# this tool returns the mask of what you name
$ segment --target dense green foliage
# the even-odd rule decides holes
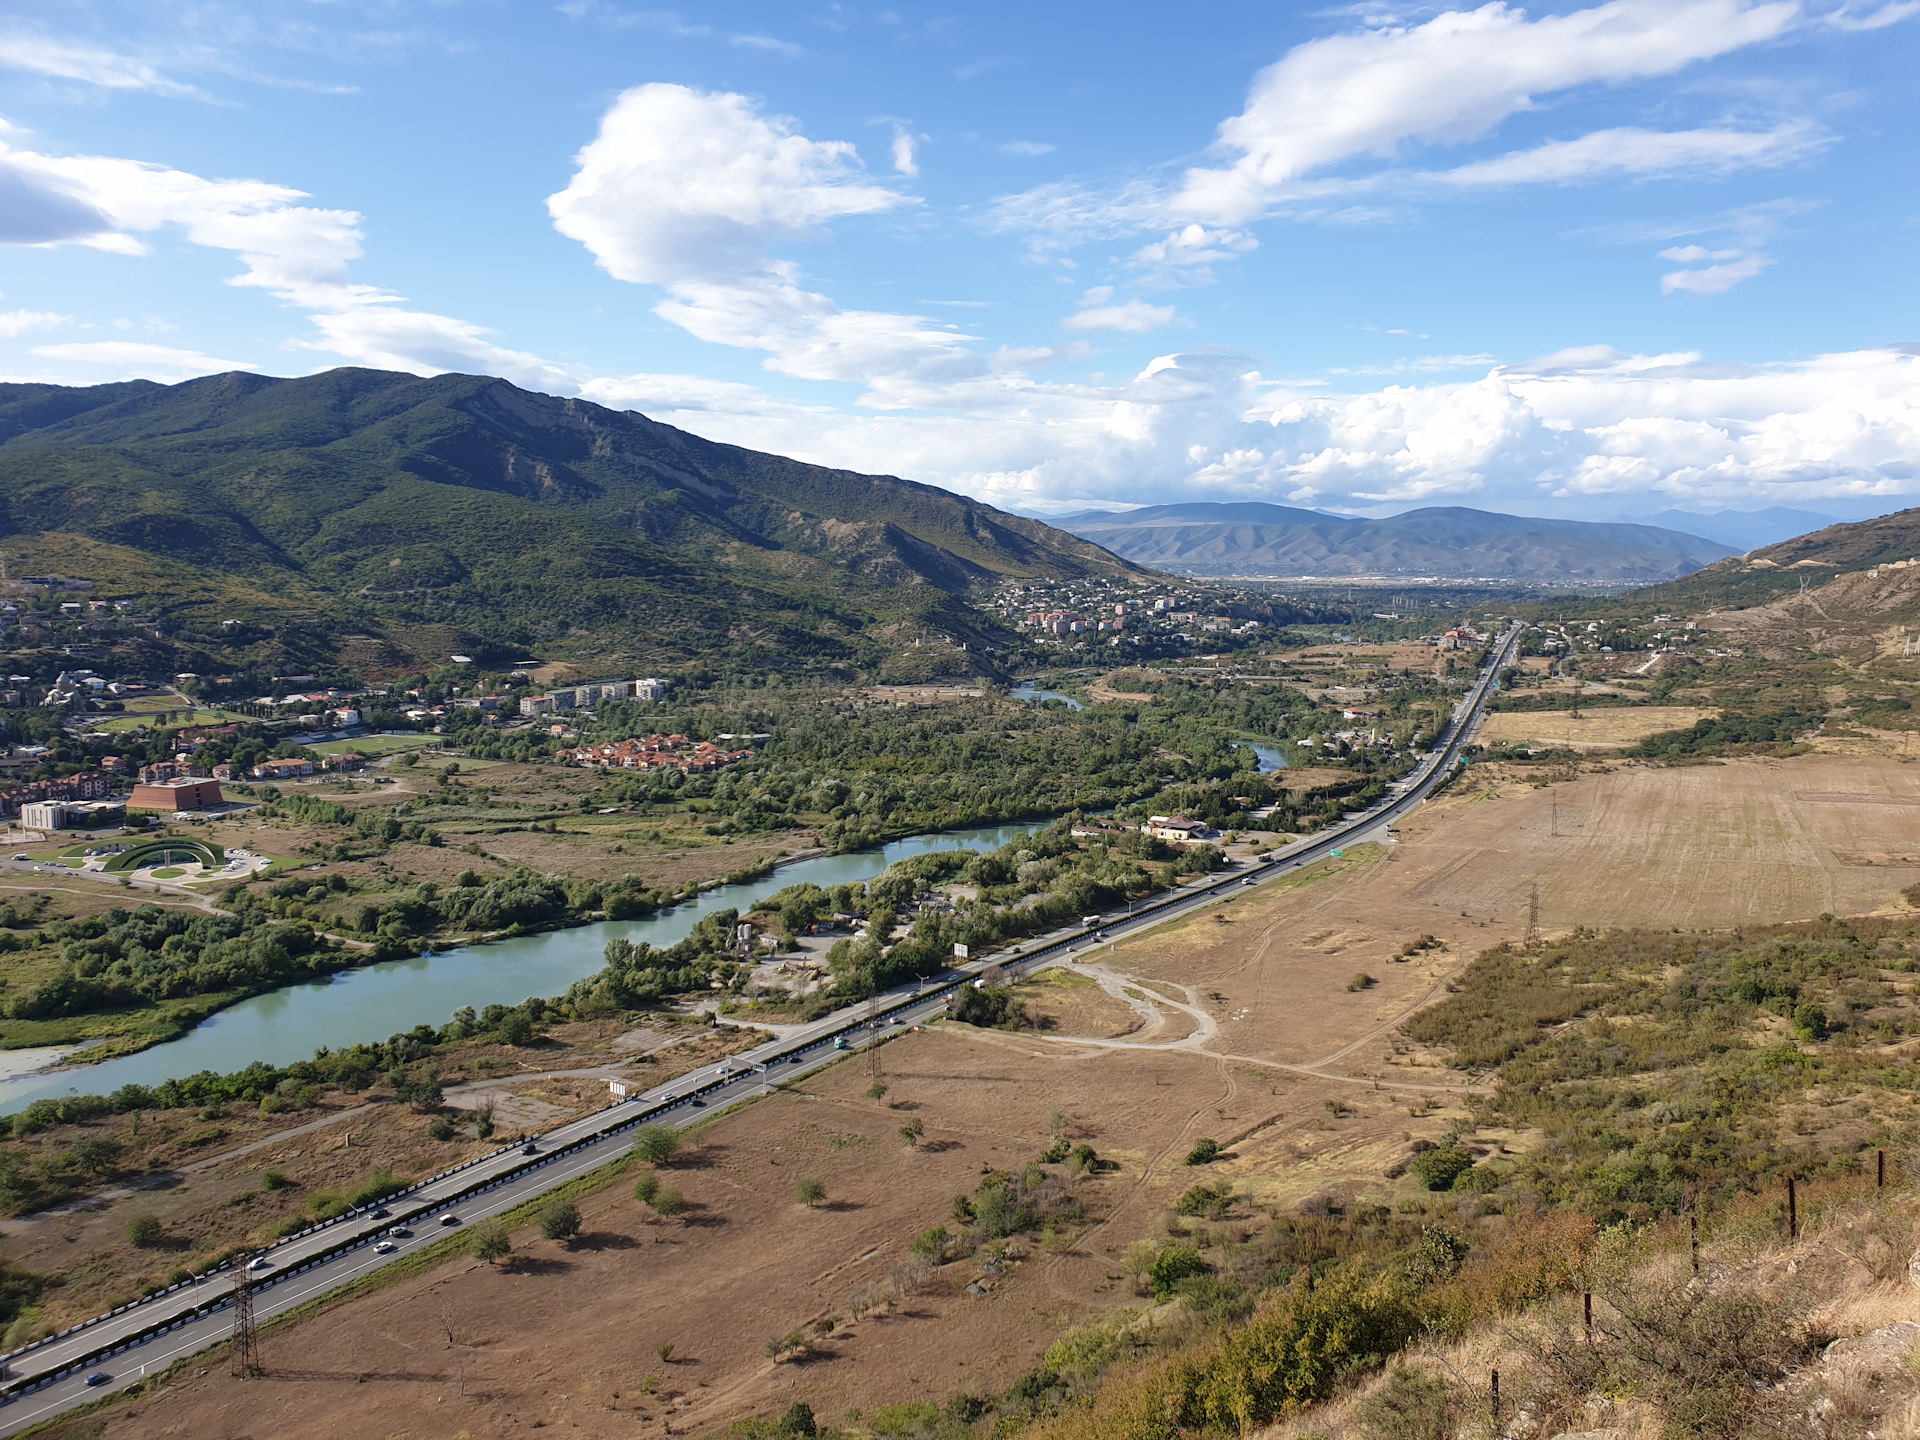
[[[334,947],[305,925],[279,923],[263,912],[237,915],[199,915],[147,905],[133,912],[114,910],[105,915],[53,924],[44,932],[49,941],[60,944],[60,968],[36,988],[7,1000],[7,1013],[14,1018],[44,1018],[120,1008],[180,997],[222,992],[257,993],[359,963],[357,954]]]

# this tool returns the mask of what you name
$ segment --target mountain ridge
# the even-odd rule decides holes
[[[1423,577],[1562,581],[1591,584],[1645,584],[1672,579],[1732,554],[1729,546],[1700,537],[1638,524],[1518,517],[1460,507],[1427,507],[1379,520],[1349,518],[1253,502],[1190,502],[1090,520],[1063,519],[1074,532],[1138,563],[1203,576],[1298,578]]]
[[[287,380],[235,371],[169,386],[141,382],[92,388],[0,385],[0,532],[16,559],[115,567],[160,590],[175,627],[205,631],[235,610],[265,626],[375,635],[420,663],[451,642],[470,652],[590,651],[608,663],[665,663],[728,654],[774,661],[868,656],[890,630],[924,628],[975,636],[982,619],[965,602],[973,589],[1005,579],[1134,574],[1136,567],[1069,533],[915,481],[824,467],[703,439],[637,413],[531,392],[491,376],[430,376],[344,368]]]

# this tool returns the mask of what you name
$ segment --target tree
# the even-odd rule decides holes
[[[818,1435],[818,1422],[810,1406],[805,1401],[795,1401],[777,1422],[776,1433],[782,1440],[807,1440]]]
[[[670,1163],[680,1149],[681,1139],[678,1133],[668,1126],[660,1124],[649,1124],[638,1128],[634,1133],[633,1153],[657,1166]]]
[[[661,1185],[650,1202],[656,1214],[664,1219],[670,1219],[683,1213],[687,1208],[687,1203],[679,1192],[673,1187]]]
[[[489,1219],[476,1226],[470,1234],[470,1249],[475,1257],[491,1265],[508,1257],[513,1249],[506,1229],[499,1221]]]
[[[564,1199],[557,1199],[548,1203],[541,1211],[538,1223],[543,1238],[555,1241],[568,1241],[580,1233],[582,1222],[580,1212],[572,1202]]]
[[[899,1127],[899,1133],[908,1148],[913,1148],[924,1134],[924,1123],[917,1116],[910,1119]]]
[[[499,1032],[501,1042],[517,1048],[524,1047],[530,1043],[533,1037],[533,1023],[523,1010],[509,1011],[501,1021]]]
[[[889,1088],[884,1081],[876,1079],[868,1088],[866,1094],[869,1099],[879,1101],[887,1094]]]
[[[1184,1163],[1189,1166],[1196,1166],[1210,1163],[1220,1155],[1222,1148],[1218,1141],[1209,1138],[1203,1138],[1195,1142]]]
[[[634,1191],[635,1198],[641,1203],[651,1205],[660,1191],[661,1181],[656,1173],[649,1171],[640,1175],[635,1184]]]
[[[138,1248],[150,1248],[159,1244],[164,1236],[163,1223],[153,1214],[140,1214],[131,1218],[126,1227],[127,1240]]]
[[[813,1178],[801,1178],[796,1185],[796,1197],[800,1203],[810,1208],[817,1206],[826,1199],[826,1188],[820,1180]]]
[[[72,1161],[90,1174],[100,1175],[116,1166],[122,1153],[122,1147],[119,1142],[108,1137],[96,1136],[84,1136],[74,1142],[70,1154]]]

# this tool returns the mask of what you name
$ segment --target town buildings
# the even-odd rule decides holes
[[[169,813],[207,809],[226,804],[218,780],[204,777],[174,779],[162,782],[137,784],[127,802],[130,809],[147,810]]]
[[[683,735],[657,735],[579,747],[558,752],[557,758],[585,766],[646,771],[673,768],[688,774],[706,773],[750,757],[753,752],[747,749],[725,750],[708,741],[695,742]]]

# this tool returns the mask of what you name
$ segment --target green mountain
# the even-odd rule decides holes
[[[653,668],[695,658],[765,662],[876,658],[925,630],[978,639],[983,619],[966,598],[990,582],[1134,573],[1126,562],[1070,534],[914,481],[835,470],[703,439],[637,414],[525,391],[497,378],[448,374],[432,378],[348,368],[290,380],[233,372],[170,386],[141,382],[86,388],[0,384],[0,546],[14,575],[47,571],[93,578],[99,597],[130,596],[155,614],[167,636],[231,666],[338,662],[362,670],[433,665],[456,650],[486,659],[538,653],[608,669]]]

